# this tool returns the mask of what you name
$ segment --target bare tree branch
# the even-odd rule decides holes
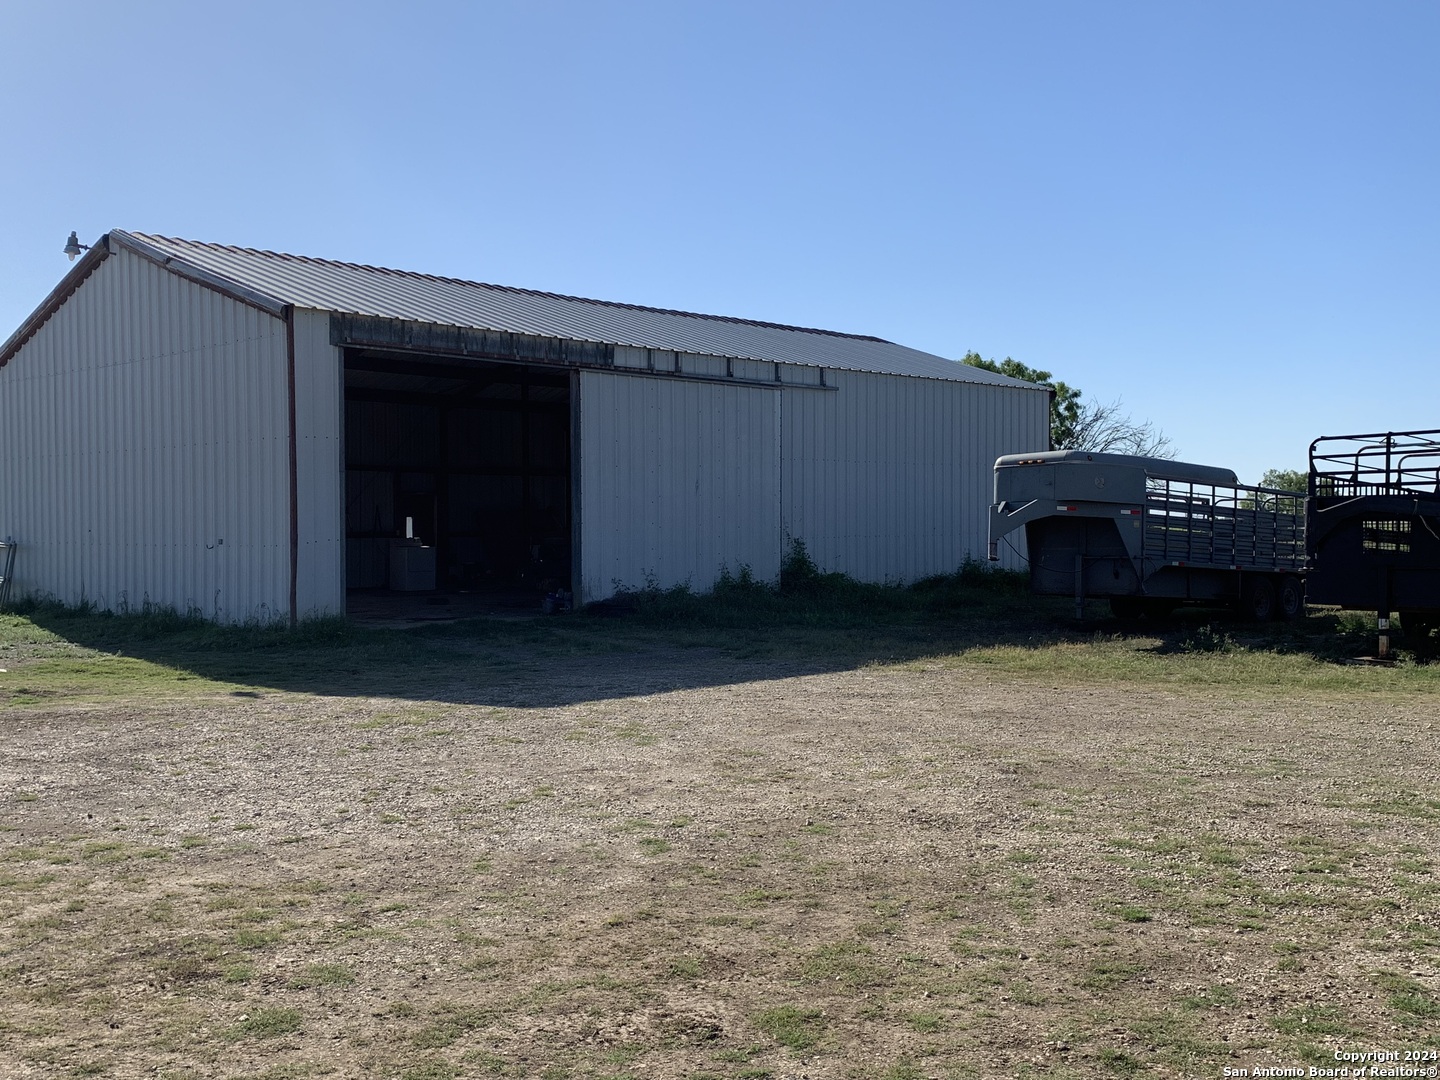
[[[1118,399],[1110,403],[1086,402],[1082,405],[1070,439],[1064,448],[1100,452],[1173,459],[1178,453],[1171,440],[1150,421],[1138,422],[1123,410],[1123,401]]]

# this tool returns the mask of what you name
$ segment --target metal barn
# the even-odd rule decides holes
[[[710,587],[724,568],[773,580],[791,541],[802,540],[818,565],[868,581],[910,581],[984,556],[993,461],[1001,455],[1047,447],[1048,391],[876,338],[643,307],[114,230],[100,239],[0,350],[0,538],[15,541],[14,591],[118,611],[155,604],[234,623],[344,613],[357,591],[519,592],[570,588],[580,604],[644,585]]]

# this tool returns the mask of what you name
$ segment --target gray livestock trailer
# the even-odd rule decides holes
[[[1234,606],[1253,619],[1293,618],[1304,612],[1305,495],[1239,484],[1231,470],[1153,458],[1068,450],[1002,456],[995,464],[995,500],[990,513],[990,559],[999,559],[999,544],[1023,527],[1034,593],[1075,596],[1079,614],[1086,598],[1108,598],[1116,616],[1164,615],[1183,603]]]

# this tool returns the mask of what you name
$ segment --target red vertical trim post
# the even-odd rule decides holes
[[[289,503],[289,623],[292,628],[298,624],[297,589],[299,542],[298,505],[298,463],[294,308],[288,304],[285,310],[287,361]]]
[[[581,372],[577,369],[572,369],[570,374],[569,395],[570,417],[570,479],[571,553],[570,579],[572,602],[576,610],[592,598],[584,595],[582,571],[582,519],[581,460]]]

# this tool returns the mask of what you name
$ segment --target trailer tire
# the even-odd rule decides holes
[[[1170,618],[1174,613],[1179,604],[1178,600],[1167,598],[1147,598],[1142,602],[1144,614],[1149,618],[1158,621]]]
[[[1277,616],[1287,622],[1304,616],[1305,608],[1304,580],[1295,575],[1285,575],[1280,578],[1277,593]]]
[[[1248,620],[1260,622],[1268,621],[1275,617],[1278,608],[1275,585],[1269,576],[1259,574],[1246,577],[1241,592],[1241,614]]]
[[[1128,596],[1112,596],[1109,600],[1111,611],[1115,618],[1128,621],[1138,619],[1145,611],[1144,601],[1140,597]]]
[[[1431,632],[1440,626],[1440,613],[1413,611],[1399,611],[1400,621],[1406,644],[1413,651],[1428,655],[1434,651],[1435,642],[1431,639]]]

